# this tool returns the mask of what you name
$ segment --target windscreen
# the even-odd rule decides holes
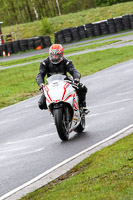
[[[47,84],[48,84],[53,81],[60,80],[64,80],[66,76],[65,75],[57,74],[55,75],[53,75],[48,78],[47,79]]]

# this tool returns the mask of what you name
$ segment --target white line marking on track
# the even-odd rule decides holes
[[[1,156],[0,159],[1,160],[7,158],[5,156]]]
[[[22,147],[20,148],[14,148],[10,149],[0,150],[0,153],[2,153],[14,151],[22,150],[28,147]]]
[[[89,115],[85,118],[97,116],[101,115],[108,114],[120,111],[124,110],[126,108],[121,108],[119,109],[110,111],[101,113],[91,114],[93,115]]]
[[[115,95],[121,96],[122,95],[133,94],[133,92],[131,91],[127,92],[125,92],[117,94]]]
[[[110,140],[118,136],[124,132],[129,130],[129,129],[133,128],[133,124],[130,125],[114,134],[107,138],[95,144],[88,148],[73,156],[67,159],[60,163],[48,170],[31,180],[15,189],[6,194],[1,197],[0,196],[0,200],[3,200],[8,197],[28,186],[35,182],[44,177],[53,171],[66,164],[67,163],[68,163],[78,157],[97,147],[102,144],[109,141]]]
[[[42,151],[43,150],[45,149],[43,148],[39,149],[36,150],[32,151],[31,151],[24,153],[14,155],[4,156],[2,156],[4,157],[0,159],[8,159],[9,158],[22,156],[26,155],[31,154]]]
[[[22,140],[15,141],[6,143],[6,145],[10,145],[11,144],[24,142],[32,140],[34,140],[46,137],[52,136],[56,134],[56,132],[52,133],[39,136],[32,138],[30,138]]]
[[[129,98],[131,99],[125,99],[117,101],[115,101],[103,104],[92,106],[90,108],[100,107],[103,106],[115,104],[128,101],[132,101],[133,99],[133,98]]]

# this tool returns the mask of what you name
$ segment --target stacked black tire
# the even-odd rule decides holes
[[[8,56],[8,53],[13,54],[15,54],[19,52],[20,51],[24,52],[28,50],[37,49],[38,45],[39,46],[42,48],[50,47],[51,45],[51,40],[49,36],[41,36],[37,37],[21,40],[11,42],[0,45],[0,56],[3,56],[3,50]]]
[[[33,38],[34,44],[33,42],[35,50],[37,47],[39,47],[43,48],[44,46],[43,42],[42,41],[41,37],[35,37]]]
[[[127,30],[131,28],[130,22],[129,15],[126,15],[122,16],[122,21],[124,30]]]
[[[110,34],[116,33],[116,25],[114,19],[112,18],[113,19],[108,19],[107,21],[108,29]]]
[[[89,24],[85,24],[85,32],[87,39],[89,37],[93,37],[94,35],[93,24],[91,23],[87,23]]]
[[[94,36],[98,36],[101,35],[100,23],[94,23],[93,26]]]
[[[70,29],[72,37],[72,40],[75,41],[79,41],[80,39],[79,33],[77,27],[71,27]]]
[[[3,50],[6,54],[6,46],[7,45],[4,44],[0,45],[0,56],[3,56]]]
[[[63,33],[62,29],[61,31],[56,32],[54,33],[55,37],[55,42],[56,44],[61,43],[62,44],[66,43]]]
[[[34,49],[34,39],[33,38],[29,38],[28,40],[27,38],[27,49],[30,50]]]
[[[122,21],[122,17],[119,17],[114,19],[115,20],[116,28],[116,32],[119,32],[124,30],[123,22]]]
[[[130,14],[129,17],[131,29],[133,29],[133,14]]]
[[[82,26],[78,26],[77,29],[81,40],[82,39],[86,38],[85,30],[85,26],[84,25]]]
[[[59,43],[63,44],[65,43],[69,43],[73,41],[77,41],[82,39],[84,38],[88,38],[90,37],[103,35],[112,34],[126,30],[133,29],[133,14],[129,14],[131,15],[124,15],[120,17],[109,19],[100,22],[90,23],[86,24],[81,26],[73,27],[61,30],[55,33],[55,43]]]
[[[108,25],[106,21],[100,23],[101,34],[104,35],[109,34],[109,32]]]
[[[19,45],[20,51],[25,52],[28,48],[27,43],[27,39],[23,39],[25,40],[21,40],[17,41],[19,42]]]
[[[6,54],[11,53],[9,54],[13,54],[13,49],[12,42],[10,42],[6,44]]]
[[[13,53],[15,54],[19,52],[20,50],[19,45],[19,41],[13,41],[12,43]]]
[[[62,30],[64,38],[66,43],[71,43],[72,41],[72,37],[71,33],[70,28],[66,28]]]
[[[44,48],[49,47],[52,45],[51,40],[49,36],[41,36],[42,41],[43,45]]]
[[[66,43],[71,43],[73,39],[72,36],[71,32],[71,28],[65,28],[67,29],[62,29],[62,30],[55,33],[54,32],[55,38],[55,42],[56,44],[61,43],[61,44]]]

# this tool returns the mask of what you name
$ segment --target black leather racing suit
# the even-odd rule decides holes
[[[80,74],[75,68],[71,60],[69,60],[64,57],[63,56],[63,60],[60,63],[56,64],[51,63],[50,59],[48,57],[40,63],[39,72],[36,77],[36,80],[39,86],[42,83],[44,83],[44,79],[47,74],[47,78],[48,77],[55,74],[59,74],[66,75],[68,78],[67,72],[71,74],[74,80],[76,78],[80,79],[81,75]],[[82,87],[81,92],[80,90],[78,94],[79,96],[79,101],[81,104],[84,100],[85,102],[85,97],[87,90],[86,86]],[[44,95],[43,93],[38,103],[40,109],[47,109],[46,103],[46,99]]]

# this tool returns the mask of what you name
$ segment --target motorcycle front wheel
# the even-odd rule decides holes
[[[54,116],[56,128],[59,136],[61,140],[66,141],[68,140],[69,136],[69,131],[68,124],[66,120],[66,114],[64,110],[63,111],[63,107],[61,107],[59,108],[54,110]]]

